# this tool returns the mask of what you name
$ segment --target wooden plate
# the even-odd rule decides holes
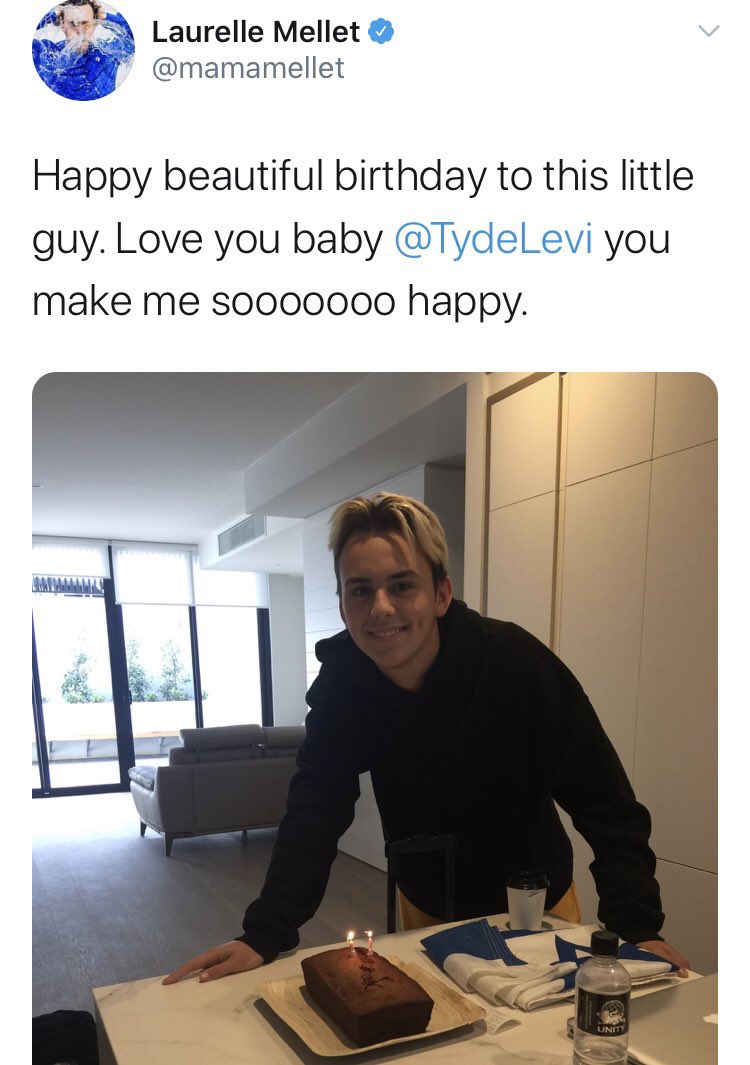
[[[426,1032],[359,1047],[335,1025],[317,1005],[306,991],[303,974],[283,980],[270,981],[260,985],[258,992],[279,1017],[287,1023],[313,1052],[323,1056],[340,1056],[356,1054],[398,1043],[423,1039],[473,1023],[484,1018],[485,1010],[467,999],[442,981],[417,965],[404,962],[395,957],[388,957],[389,961],[415,979],[434,1000],[432,1015]]]

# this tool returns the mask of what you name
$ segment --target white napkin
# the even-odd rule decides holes
[[[524,1010],[531,1010],[543,1005],[572,998],[575,992],[575,974],[581,963],[590,956],[589,946],[592,932],[599,926],[591,925],[544,933],[508,937],[507,945],[515,958],[526,964],[511,964],[499,958],[483,959],[464,953],[449,954],[445,959],[443,968],[465,992],[476,991],[494,1005],[505,1005]],[[644,957],[620,958],[621,963],[630,972],[634,987],[657,980],[675,979],[673,965],[633,948],[632,952]],[[586,949],[574,952],[576,960],[559,960],[557,937]]]
[[[501,1003],[527,1010],[555,999],[569,997],[563,977],[569,973],[575,973],[578,967],[575,962],[517,966],[510,966],[499,959],[481,960],[467,954],[454,954],[445,959],[445,970],[464,991],[475,991],[492,1003]]]

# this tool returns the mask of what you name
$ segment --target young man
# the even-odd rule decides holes
[[[298,945],[298,928],[314,914],[323,896],[338,840],[353,820],[359,774],[369,770],[387,840],[426,834],[453,834],[456,838],[456,919],[471,918],[506,910],[506,873],[515,868],[541,868],[549,875],[548,910],[571,904],[572,850],[553,803],[565,808],[596,854],[592,868],[600,898],[599,916],[607,928],[685,967],[689,962],[658,936],[663,921],[647,810],[637,803],[625,773],[579,683],[553,653],[517,625],[483,618],[452,597],[444,532],[436,516],[419,501],[381,493],[372,500],[358,498],[342,504],[332,516],[330,540],[345,631],[316,645],[322,668],[308,695],[307,733],[263,890],[246,912],[242,936],[193,958],[164,979],[169,984],[198,969],[203,981],[255,967]],[[442,859],[430,853],[403,856],[399,888],[414,927],[442,919]]]

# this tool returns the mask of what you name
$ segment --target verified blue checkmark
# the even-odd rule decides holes
[[[394,28],[392,24],[389,20],[383,18],[379,18],[372,21],[369,27],[368,32],[370,38],[374,43],[381,44],[389,42],[394,37]]]

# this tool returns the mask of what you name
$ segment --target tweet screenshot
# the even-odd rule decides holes
[[[15,11],[5,77],[9,129],[5,169],[8,416],[3,432],[14,517],[2,534],[11,558],[28,550],[28,513],[36,550],[58,540],[107,546],[111,567],[120,543],[195,544],[203,567],[232,571],[208,542],[256,514],[305,546],[305,562],[263,561],[263,580],[303,581],[302,679],[278,676],[270,725],[301,725],[284,706],[284,685],[297,684],[299,707],[315,675],[312,521],[345,498],[384,486],[413,495],[406,472],[426,463],[461,471],[463,575],[453,592],[481,614],[517,621],[569,662],[601,715],[597,685],[671,707],[659,728],[614,706],[604,723],[640,799],[662,811],[653,841],[666,894],[681,917],[661,935],[704,976],[716,972],[718,931],[731,943],[740,915],[736,846],[746,724],[742,619],[747,611],[746,529],[748,344],[746,322],[747,12],[720,0],[447,2],[117,0],[34,0]],[[150,651],[126,619],[145,602],[134,593],[119,640],[130,656],[100,689],[87,635],[41,615],[53,598],[92,596],[93,575],[34,566],[33,750],[34,838],[45,841],[46,811],[104,786],[103,800],[132,787],[128,767],[154,757],[144,737],[159,735],[164,766],[181,728],[242,723],[210,714],[215,682],[194,680],[197,717],[151,726],[154,707],[179,702],[190,657],[165,630]],[[88,1010],[102,1029],[89,989],[144,978],[132,940],[103,947],[107,913],[74,877],[96,933],[79,935],[36,905],[57,890],[42,863],[35,867],[33,940],[49,943],[34,959],[35,1013]],[[583,531],[607,526],[614,556],[642,543],[646,591],[673,562],[664,615],[649,612],[619,562],[587,576],[608,600],[566,599],[593,553]],[[157,934],[136,912],[149,904],[147,885],[139,880],[124,918],[112,914],[111,936],[158,938],[163,975],[221,938],[216,920],[181,938],[171,915]],[[511,522],[512,487],[545,450],[549,432],[554,505],[527,530]],[[101,1065],[161,1062],[146,1036],[135,1057],[137,1019],[114,1005]],[[17,622],[29,575],[14,565],[6,605],[10,661],[26,661],[28,632]],[[577,655],[565,643],[575,618],[608,648],[633,648],[632,666],[619,675],[589,648]],[[637,519],[610,500],[605,487],[614,471],[629,471],[650,502]],[[506,1045],[514,1060],[560,1061],[573,1046],[524,1043],[519,1034]],[[575,850],[584,925],[596,920],[599,883]],[[243,409],[257,436],[210,466],[215,439],[228,440]],[[678,796],[704,788],[707,826],[692,830]],[[679,555],[660,523],[675,515],[701,549]],[[18,677],[12,748],[27,751],[30,732]],[[145,996],[142,1018],[163,1015],[186,985]],[[672,494],[659,492],[663,454],[685,460]],[[112,708],[112,728],[71,723],[96,702]],[[718,745],[725,769],[720,793],[700,775]],[[530,605],[543,578],[551,590],[536,631]],[[584,482],[602,489],[585,512],[575,491]],[[78,757],[89,764],[90,783],[64,775]],[[177,878],[181,839],[158,875]],[[533,480],[526,494],[542,508],[548,484]],[[342,627],[333,594],[325,637]],[[727,872],[717,888],[716,848],[721,840]],[[27,957],[30,927],[19,927],[18,954]],[[235,509],[218,501],[233,477]],[[195,1046],[195,1060],[231,1061]],[[678,697],[664,678],[673,668],[681,677]],[[11,803],[29,772],[20,762]],[[13,828],[24,855],[29,826]],[[650,785],[659,762],[670,782]],[[92,825],[107,862],[106,832]],[[705,469],[690,464],[712,447]],[[118,710],[117,683],[130,695]],[[102,948],[117,964],[98,964]]]

